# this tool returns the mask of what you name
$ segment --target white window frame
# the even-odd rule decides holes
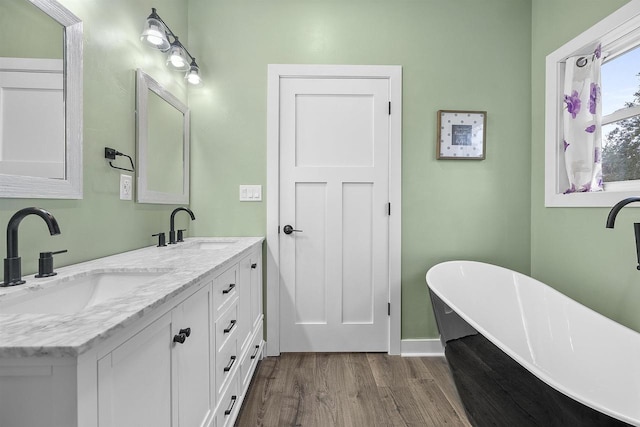
[[[562,118],[563,106],[562,99],[564,82],[565,62],[571,56],[591,54],[600,42],[609,59],[626,52],[640,43],[640,0],[633,0],[546,57],[545,166],[545,207],[611,207],[620,200],[627,197],[638,196],[640,192],[640,180],[605,184],[605,191],[563,194],[568,187],[564,162],[564,154],[559,143],[562,139]],[[606,116],[603,120],[611,121],[613,114]]]

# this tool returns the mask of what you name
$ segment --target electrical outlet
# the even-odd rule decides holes
[[[132,184],[132,178],[130,175],[120,174],[120,200],[132,200],[133,187]]]

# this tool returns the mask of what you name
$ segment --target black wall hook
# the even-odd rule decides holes
[[[133,161],[131,157],[112,148],[106,147],[105,148],[105,158],[111,160],[115,160],[116,156],[124,156],[129,158],[131,165],[131,169],[129,169],[118,167],[113,165],[111,161],[109,161],[109,165],[113,168],[130,172],[135,172],[135,169]]]

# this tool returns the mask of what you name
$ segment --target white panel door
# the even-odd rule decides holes
[[[280,313],[280,351],[388,351],[389,323],[387,309],[389,298],[388,237],[389,165],[389,79],[363,78],[282,78],[280,88]],[[291,225],[296,230],[286,235],[284,225]]]

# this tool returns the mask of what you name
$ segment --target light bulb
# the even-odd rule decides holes
[[[192,58],[192,61],[188,70],[185,76],[185,78],[189,84],[195,85],[197,86],[201,85],[202,81],[200,74],[199,68],[196,62],[195,63],[195,58]]]
[[[199,85],[201,82],[201,78],[199,74],[197,72],[189,71],[186,77],[188,83],[194,85]]]
[[[172,54],[171,56],[170,54],[169,60],[171,64],[174,68],[180,68],[184,67],[186,63],[182,57],[176,54]]]
[[[147,31],[146,35],[146,39],[147,41],[155,46],[161,45],[163,42],[163,37],[160,31],[156,28],[151,28]]]
[[[185,71],[189,69],[189,63],[187,62],[187,58],[185,50],[176,38],[176,39],[169,50],[167,61],[166,63],[169,67],[179,71]]]
[[[145,21],[145,28],[142,33],[140,39],[145,42],[150,46],[163,51],[167,51],[171,46],[167,38],[165,28],[161,21],[158,19],[154,18],[153,14]]]

